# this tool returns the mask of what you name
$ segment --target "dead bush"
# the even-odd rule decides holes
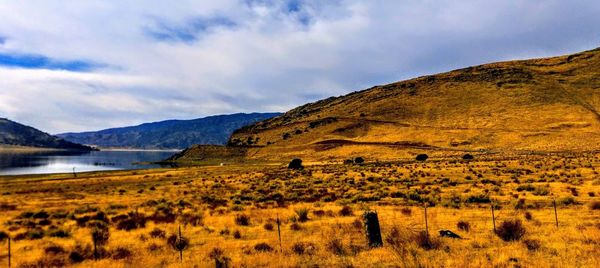
[[[502,222],[499,226],[496,231],[496,233],[502,240],[507,241],[516,241],[521,239],[525,235],[526,231],[521,221],[517,219],[510,219]]]
[[[457,222],[457,228],[460,230],[467,232],[469,232],[470,228],[470,223],[466,221],[462,220],[461,220]]]
[[[273,251],[273,249],[268,243],[263,242],[256,244],[254,247],[255,250],[259,252],[269,252]]]
[[[307,242],[298,242],[294,244],[293,244],[291,248],[294,253],[298,255],[311,255],[315,254],[317,248],[316,247],[313,243]]]
[[[339,211],[339,215],[342,216],[353,216],[353,209],[351,207],[346,205],[347,206],[343,206],[341,210]]]
[[[541,248],[541,243],[539,240],[533,239],[525,239],[523,242],[527,249],[531,251],[535,251]]]
[[[249,226],[250,224],[250,218],[248,215],[244,214],[239,214],[235,216],[235,222],[237,225],[244,226]]]

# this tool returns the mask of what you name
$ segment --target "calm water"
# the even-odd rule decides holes
[[[133,164],[139,162],[150,162],[164,160],[176,152],[154,151],[94,151],[83,153],[48,152],[40,153],[6,153],[0,152],[0,175],[42,174],[54,173],[79,172],[107,170],[139,169],[161,167],[158,165],[147,165]]]

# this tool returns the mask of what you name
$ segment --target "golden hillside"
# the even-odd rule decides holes
[[[423,151],[433,154],[460,153],[464,151],[486,151],[491,152],[590,150],[600,148],[600,48],[590,51],[558,57],[487,64],[370,88],[339,97],[333,97],[298,107],[280,116],[254,124],[236,131],[230,139],[229,144],[235,146],[252,145],[246,157],[261,159],[285,159],[295,156],[313,160],[337,159],[360,156],[383,160],[407,157]]]

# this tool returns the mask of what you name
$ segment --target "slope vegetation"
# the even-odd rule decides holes
[[[600,149],[600,48],[567,56],[486,64],[374,87],[339,97],[333,97],[298,107],[280,116],[236,130],[228,142],[232,146],[252,145],[261,147],[248,150],[248,158],[287,158],[295,156],[318,160],[337,159],[355,156],[366,156],[372,159],[389,159],[407,157],[420,152],[428,152],[432,154],[455,154],[467,151],[504,152],[527,151],[564,151]]]

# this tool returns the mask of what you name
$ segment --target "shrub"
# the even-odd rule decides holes
[[[529,221],[530,220],[534,219],[533,218],[532,214],[528,211],[527,210],[524,214],[524,218]]]
[[[273,223],[269,222],[268,222],[263,225],[264,229],[268,231],[272,231],[274,230],[274,226]]]
[[[470,160],[474,159],[473,155],[466,153],[468,154],[464,154],[462,157],[463,160]]]
[[[343,206],[341,210],[339,211],[339,215],[344,216],[351,216],[353,215],[353,211],[351,207],[346,205],[347,206]]]
[[[233,233],[233,238],[236,239],[241,239],[242,236],[240,231],[239,230],[235,230]]]
[[[292,160],[291,161],[288,166],[289,169],[303,169],[302,161],[303,160],[296,158]]]
[[[268,244],[264,242],[263,242],[256,244],[254,247],[255,250],[259,252],[269,252],[273,250],[273,248]]]
[[[178,251],[182,251],[186,249],[189,245],[189,241],[186,237],[182,236],[179,236],[175,234],[171,234],[167,239],[167,244],[173,249]]]
[[[188,212],[181,215],[180,219],[181,221],[184,225],[201,226],[203,225],[203,221],[204,217],[202,212],[192,213]]]
[[[292,223],[290,226],[290,228],[291,230],[298,231],[302,229],[302,226],[300,224],[296,223]]]
[[[301,222],[305,222],[309,220],[308,215],[310,210],[307,208],[299,208],[295,210],[295,214],[296,213],[298,217],[298,221]]]
[[[139,228],[145,228],[146,224],[146,219],[145,215],[142,214],[137,212],[130,212],[125,216],[127,217],[122,217],[118,216],[112,219],[116,220],[117,224],[116,228],[119,230],[124,230],[128,231]]]
[[[457,222],[457,228],[460,230],[467,232],[469,232],[470,228],[470,223],[466,221],[461,220]]]
[[[346,254],[346,251],[343,243],[342,240],[336,237],[332,237],[334,238],[329,239],[326,244],[326,248],[332,253],[336,255],[341,256]]]
[[[109,240],[110,234],[109,230],[106,228],[94,228],[91,233],[92,241],[98,246],[102,246],[106,244],[107,244],[108,240]]]
[[[364,162],[364,158],[362,157],[357,157],[354,159],[354,163],[357,164],[363,164]]]
[[[51,245],[45,248],[44,249],[44,253],[49,254],[53,254],[53,255],[65,253],[65,251],[61,246],[55,245]]]
[[[235,222],[237,225],[244,226],[249,226],[250,224],[250,218],[248,215],[244,214],[239,214],[235,216]]]
[[[156,238],[165,238],[166,236],[166,232],[158,228],[155,228],[149,233],[151,237]]]
[[[117,247],[112,254],[112,258],[115,260],[119,260],[128,258],[132,256],[132,252],[128,249],[123,247]]]
[[[61,229],[56,228],[52,228],[47,231],[47,236],[51,237],[66,238],[70,237],[71,236],[69,231]]]
[[[45,219],[49,218],[50,215],[45,211],[41,210],[43,211],[40,211],[34,214],[33,217],[35,219]]]
[[[0,231],[0,242],[4,242],[4,240],[8,239],[9,235],[9,234],[3,231]]]
[[[525,235],[526,231],[521,221],[517,219],[508,219],[510,220],[503,221],[497,229],[496,233],[502,240],[507,241],[516,241],[521,239]]]
[[[229,267],[229,262],[231,261],[229,257],[225,256],[224,251],[224,250],[218,247],[215,247],[210,251],[208,256],[215,261],[215,267],[219,268],[224,268]]]
[[[402,207],[400,210],[401,213],[406,216],[411,216],[412,214],[412,209],[409,207]]]
[[[303,254],[309,255],[313,255],[316,251],[316,247],[313,243],[307,242],[298,242],[294,244],[293,244],[291,248],[294,253],[298,255],[305,255]]]
[[[425,161],[429,158],[427,154],[418,154],[415,159],[418,161]]]
[[[420,231],[422,232],[418,232],[414,239],[419,247],[420,247],[427,250],[435,249],[439,249],[441,247],[442,243],[442,242],[439,238],[435,238],[429,237],[425,231]]]
[[[593,210],[600,210],[600,201],[592,201],[590,204],[590,209]]]
[[[535,251],[541,248],[541,243],[539,240],[531,239],[525,239],[523,242],[527,249],[531,251]]]

